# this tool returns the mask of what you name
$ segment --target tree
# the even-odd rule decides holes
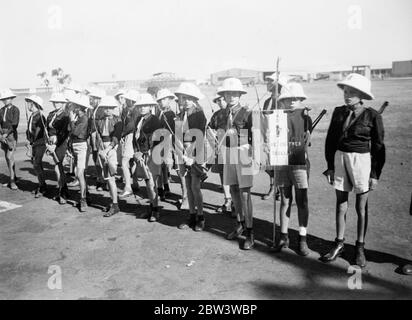
[[[45,71],[42,72],[37,74],[38,78],[39,76],[42,82],[42,86],[43,85],[46,87],[48,87],[50,83],[49,79],[47,78],[49,78],[47,72],[43,72]]]
[[[52,69],[52,70],[51,74],[53,78],[55,78],[57,83],[62,85],[67,84],[71,82],[71,76],[70,74],[66,74],[63,69],[59,67],[60,68]]]

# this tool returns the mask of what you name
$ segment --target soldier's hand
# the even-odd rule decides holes
[[[72,109],[69,114],[70,120],[70,121],[74,122],[77,121],[77,116]]]
[[[304,141],[306,146],[309,146],[311,141],[311,135],[309,131],[306,131],[304,135]]]
[[[133,156],[136,162],[142,161],[143,159],[143,153],[141,152],[137,152],[133,154],[135,155]]]
[[[369,181],[369,190],[371,191],[376,189],[378,184],[378,180],[374,178],[370,178]]]
[[[50,144],[56,144],[57,142],[57,136],[50,136],[49,140]]]
[[[334,181],[334,170],[327,170],[325,174],[328,182],[329,184],[333,185]]]

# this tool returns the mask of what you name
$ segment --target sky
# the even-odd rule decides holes
[[[280,70],[314,72],[347,69],[356,64],[369,64],[373,67],[390,67],[393,60],[412,60],[412,0],[290,0],[286,1],[262,0],[128,0],[105,1],[84,0],[0,0],[0,87],[22,88],[40,84],[38,73],[60,67],[71,74],[74,82],[103,81],[133,79],[146,79],[156,72],[172,72],[191,79],[206,79],[211,73],[234,67],[262,70],[274,70],[276,58],[280,57]]]

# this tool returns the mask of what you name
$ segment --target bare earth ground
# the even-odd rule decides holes
[[[16,155],[20,190],[16,192],[0,186],[0,200],[22,206],[16,209],[0,212],[0,299],[270,299],[412,299],[412,277],[400,275],[398,267],[412,259],[412,217],[408,214],[411,199],[412,97],[412,80],[407,80],[373,82],[374,92],[377,98],[371,105],[377,109],[387,99],[391,104],[383,116],[386,129],[387,161],[377,190],[371,194],[369,203],[370,217],[366,245],[369,264],[362,274],[362,290],[348,289],[348,269],[352,261],[356,236],[356,215],[354,211],[352,194],[347,229],[347,253],[329,266],[318,261],[319,256],[330,248],[335,235],[334,207],[335,203],[334,191],[326,182],[321,174],[325,167],[323,152],[324,141],[333,107],[342,104],[341,93],[334,82],[304,84],[314,119],[323,107],[329,111],[314,133],[310,156],[312,165],[309,198],[310,209],[309,244],[312,252],[308,258],[296,255],[297,226],[296,207],[293,208],[291,226],[292,248],[280,254],[271,254],[268,250],[272,235],[273,202],[259,199],[267,191],[269,179],[264,172],[256,176],[253,197],[257,245],[253,251],[240,251],[238,242],[224,240],[224,234],[230,231],[235,222],[228,216],[214,214],[214,209],[224,201],[217,188],[218,176],[211,173],[204,186],[207,229],[201,233],[178,230],[176,226],[185,219],[185,214],[177,210],[171,200],[164,204],[160,222],[152,224],[135,216],[145,210],[145,206],[138,206],[134,198],[120,202],[122,213],[108,219],[102,218],[101,207],[109,202],[108,194],[92,191],[92,199],[96,206],[83,215],[69,204],[61,206],[49,198],[34,199],[30,192],[36,186],[31,164],[26,158],[24,146],[20,146]],[[47,285],[49,277],[48,267],[58,265],[62,271],[62,290],[50,290]],[[242,100],[252,106],[257,102],[254,88],[248,88],[249,94]],[[6,165],[2,154],[0,161],[0,182],[6,182]],[[50,186],[56,186],[50,164],[46,164]],[[176,196],[181,193],[179,184],[173,183],[171,187]],[[203,88],[210,98],[214,95],[214,88]],[[203,104],[210,116],[210,106],[205,100]],[[24,107],[20,96],[16,102],[19,107]],[[261,96],[266,90],[260,85],[258,89]],[[78,199],[76,190],[71,190],[74,199]],[[25,132],[23,122],[18,131]],[[20,143],[25,139],[22,133]]]

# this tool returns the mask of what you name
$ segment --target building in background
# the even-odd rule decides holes
[[[371,79],[371,69],[370,65],[355,65],[357,66],[352,66],[352,73],[356,73],[360,74],[365,77],[369,79]]]
[[[179,86],[182,82],[189,82],[196,83],[196,80],[189,80],[182,77],[177,76],[175,73],[169,72],[159,72],[161,73],[156,73],[149,79],[141,84],[142,89],[143,88],[155,88],[153,87],[162,88],[175,88]]]
[[[409,61],[394,61],[392,64],[392,76],[395,77],[407,77],[412,76],[412,60],[407,60]]]
[[[233,68],[227,70],[216,72],[211,75],[211,84],[216,86],[221,84],[225,79],[233,77],[240,79],[244,85],[250,85],[262,83],[265,81],[264,77],[265,73],[267,75],[271,74],[270,72],[266,72],[254,70],[238,68]]]
[[[392,75],[392,68],[375,68],[371,70],[371,78],[374,79],[383,79],[390,78]]]

